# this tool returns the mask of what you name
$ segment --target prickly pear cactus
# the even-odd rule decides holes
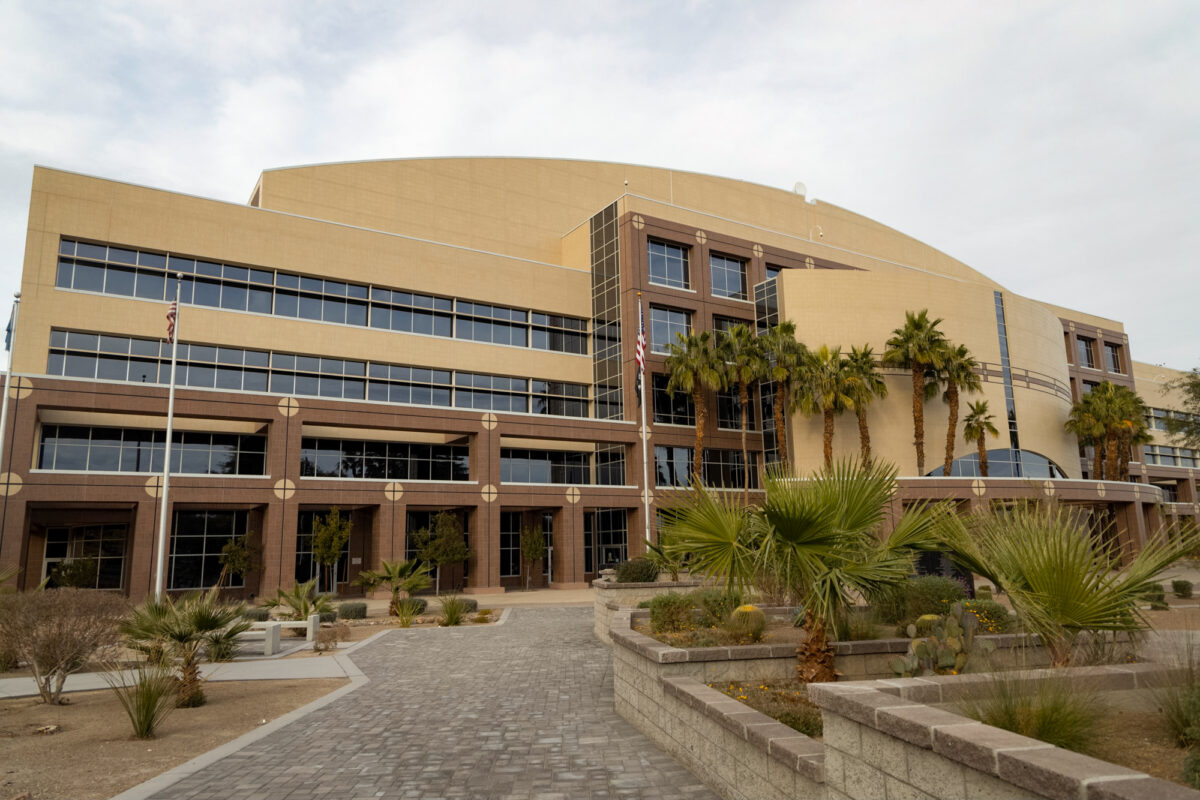
[[[907,631],[912,640],[906,656],[893,658],[889,663],[894,672],[903,677],[912,677],[927,674],[959,674],[966,670],[972,653],[978,650],[989,653],[995,648],[991,641],[980,642],[978,649],[973,636],[978,624],[973,615],[966,613],[961,603],[956,603],[945,617],[927,614],[908,626]]]

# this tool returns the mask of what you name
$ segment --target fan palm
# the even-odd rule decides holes
[[[982,514],[969,520],[948,517],[943,529],[947,545],[955,551],[955,559],[963,566],[988,579],[1009,596],[1013,609],[1027,630],[1040,635],[1054,666],[1070,665],[1075,638],[1084,631],[1139,631],[1149,627],[1139,607],[1144,594],[1156,584],[1161,573],[1200,541],[1195,532],[1160,537],[1148,543],[1119,573],[1110,568],[1119,553],[1112,547],[1095,543],[1079,515],[1060,507],[1042,508],[1030,506],[1003,512]]]
[[[748,505],[751,471],[746,440],[750,402],[750,390],[768,368],[757,339],[747,325],[737,324],[718,334],[718,350],[721,359],[726,363],[729,383],[737,385],[740,410],[740,425],[742,460],[744,471],[744,484],[743,503]]]
[[[773,404],[773,413],[778,456],[781,464],[786,468],[788,461],[788,449],[786,423],[786,410],[789,406],[790,394],[798,367],[806,351],[804,345],[796,340],[794,323],[785,321],[767,331],[759,340],[767,363],[765,377],[774,383],[775,393]]]
[[[883,362],[911,370],[914,441],[918,475],[924,475],[924,401],[926,393],[926,371],[940,367],[946,351],[946,339],[937,326],[943,321],[939,318],[930,321],[927,308],[917,313],[907,312],[904,327],[894,329],[892,338],[887,341]]]
[[[707,407],[705,391],[723,389],[728,384],[725,366],[715,348],[711,332],[705,331],[698,334],[677,334],[677,342],[670,344],[665,364],[669,377],[667,388],[668,396],[679,390],[692,395],[696,418],[696,443],[693,456],[693,474],[696,480],[702,480],[703,447],[707,429]]]
[[[831,469],[833,461],[833,443],[836,415],[853,406],[852,388],[849,366],[841,354],[840,347],[829,348],[822,344],[817,350],[811,351],[802,359],[798,374],[796,403],[805,414],[812,415],[821,414],[823,419],[823,448],[825,469]]]
[[[988,466],[986,442],[986,436],[999,437],[999,432],[993,422],[994,418],[989,411],[988,404],[986,400],[969,403],[969,412],[964,421],[964,439],[968,442],[977,444],[980,476],[988,478]]]
[[[191,593],[177,600],[167,595],[148,601],[121,624],[119,630],[132,648],[149,654],[164,664],[175,664],[178,674],[178,707],[196,707],[206,703],[199,668],[201,650],[225,650],[236,636],[250,628],[250,622],[242,617],[243,604],[225,604],[221,601],[218,586],[207,591]]]
[[[859,431],[860,445],[860,457],[864,465],[871,464],[871,452],[870,435],[866,414],[867,408],[873,400],[886,398],[888,391],[887,384],[877,369],[872,349],[868,344],[861,347],[853,347],[847,358],[850,384],[848,393],[852,399]]]
[[[381,584],[386,584],[390,590],[389,615],[396,616],[400,600],[429,587],[433,582],[430,576],[431,566],[415,559],[392,562],[382,560],[380,570],[363,570],[354,582],[368,591],[373,590]]]
[[[667,524],[672,536],[671,548],[689,556],[692,571],[724,582],[728,589],[741,588],[768,579],[785,587],[791,599],[801,605],[807,638],[797,649],[799,679],[808,682],[834,680],[833,652],[827,637],[828,625],[860,595],[877,596],[882,589],[904,579],[911,571],[914,551],[935,547],[937,520],[946,512],[921,506],[907,510],[885,540],[878,537],[894,488],[895,470],[877,465],[865,467],[853,462],[839,462],[832,468],[800,481],[779,470],[769,470],[765,482],[766,497],[761,508],[747,509],[697,484],[668,514]]]
[[[954,458],[959,408],[960,392],[974,393],[981,390],[981,379],[975,370],[980,366],[965,345],[948,346],[938,373],[940,380],[946,387],[943,398],[948,404],[949,416],[943,475],[949,476]]]

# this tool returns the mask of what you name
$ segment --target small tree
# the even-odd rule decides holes
[[[337,592],[336,569],[343,548],[351,537],[352,523],[348,515],[344,517],[335,505],[324,517],[314,516],[312,536],[312,549],[314,561],[327,567],[329,580],[328,585],[333,593]]]
[[[49,590],[0,595],[0,640],[11,646],[20,660],[28,664],[32,671],[41,700],[48,704],[59,704],[66,677],[82,669],[96,653],[118,642],[117,626],[128,611],[128,606],[122,598],[112,593],[79,588],[61,588]]]
[[[522,527],[520,534],[520,544],[522,559],[526,570],[525,577],[525,587],[527,591],[531,589],[531,581],[534,569],[538,561],[544,558],[546,554],[545,537],[543,532],[539,529],[531,527]]]
[[[440,594],[440,581],[441,567],[449,564],[465,562],[470,558],[470,552],[464,540],[462,525],[455,515],[445,512],[440,512],[432,518],[432,529],[422,529],[413,534],[417,549],[417,558],[436,568],[435,579],[435,594]]]

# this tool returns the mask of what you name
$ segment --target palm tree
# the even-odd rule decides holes
[[[937,326],[942,322],[941,318],[929,320],[927,308],[917,313],[906,312],[905,326],[893,330],[893,337],[887,340],[884,363],[910,369],[912,378],[912,399],[914,438],[918,475],[924,475],[924,420],[923,407],[926,390],[925,371],[940,367],[946,350],[946,339]]]
[[[1072,659],[1072,646],[1078,634],[1085,631],[1140,631],[1149,626],[1139,608],[1148,589],[1159,583],[1159,575],[1198,542],[1196,532],[1164,535],[1148,543],[1120,572],[1112,572],[1111,564],[1121,555],[1114,547],[1097,545],[1079,515],[1062,507],[1023,506],[1009,511],[982,514],[967,520],[950,515],[943,524],[945,543],[956,553],[956,560],[964,567],[986,578],[1007,595],[1025,630],[1040,635],[1051,656],[1052,666],[1068,666]]]
[[[763,506],[747,509],[702,486],[694,486],[667,515],[672,549],[689,556],[691,572],[722,581],[729,590],[763,582],[764,575],[785,589],[790,601],[802,605],[807,638],[797,649],[799,679],[808,682],[835,680],[833,653],[827,634],[828,626],[860,596],[875,597],[886,588],[904,580],[912,570],[914,552],[938,545],[936,530],[948,508],[917,506],[906,510],[886,539],[878,535],[894,491],[895,469],[878,465],[865,467],[853,462],[841,462],[800,482],[778,468],[767,471]]]
[[[707,424],[707,405],[704,390],[716,390],[725,388],[728,378],[725,366],[715,348],[711,332],[705,331],[698,334],[677,334],[677,342],[671,343],[665,364],[669,377],[667,388],[668,395],[672,397],[675,391],[691,393],[696,417],[696,443],[694,453],[693,480],[703,482],[703,448]]]
[[[750,390],[768,368],[757,339],[745,324],[737,324],[718,334],[718,350],[721,358],[727,365],[729,383],[737,385],[739,398],[742,459],[744,471],[744,486],[743,503],[748,504],[748,495],[751,478],[751,470],[746,442],[748,415],[750,403]]]
[[[850,383],[849,390],[857,420],[860,440],[860,457],[864,465],[870,465],[871,461],[870,435],[866,415],[866,409],[873,400],[886,398],[888,391],[887,385],[876,366],[872,349],[868,344],[861,347],[852,347],[847,359]]]
[[[381,561],[381,570],[363,570],[353,582],[370,592],[381,584],[386,584],[390,590],[389,615],[396,616],[402,593],[406,598],[432,585],[432,581],[430,577],[431,567],[417,559],[410,559],[393,562]]]
[[[118,627],[132,648],[155,656],[163,664],[175,664],[178,670],[178,707],[196,707],[206,703],[199,667],[201,650],[207,649],[211,659],[215,651],[226,651],[237,635],[249,629],[251,623],[242,616],[243,604],[225,605],[220,601],[219,584],[208,591],[189,594],[176,601],[168,595],[149,601]]]
[[[984,478],[988,477],[988,470],[987,451],[985,439],[987,435],[998,438],[999,432],[993,422],[994,417],[989,412],[988,404],[986,400],[969,403],[969,413],[964,420],[964,441],[977,444],[980,476]]]
[[[832,445],[835,428],[835,416],[853,405],[849,368],[838,347],[831,349],[822,344],[816,351],[811,351],[802,359],[799,371],[796,403],[804,413],[809,415],[822,414],[823,421],[824,466],[827,470],[832,467],[833,459]]]
[[[949,418],[943,474],[948,477],[953,463],[958,419],[960,392],[974,393],[981,390],[981,379],[975,371],[979,365],[964,344],[955,346],[949,346],[944,356],[943,362],[939,370],[939,377],[946,387],[943,397],[949,407]]]
[[[1103,480],[1104,452],[1103,442],[1105,429],[1100,417],[1099,398],[1087,393],[1072,405],[1063,429],[1075,435],[1081,447],[1090,445],[1094,447],[1094,461],[1091,473],[1091,480]]]
[[[788,452],[785,411],[788,406],[792,384],[799,364],[806,351],[804,345],[795,339],[795,325],[788,320],[770,329],[759,339],[767,365],[765,377],[776,384],[773,411],[777,449],[781,465],[786,469],[788,462]]]

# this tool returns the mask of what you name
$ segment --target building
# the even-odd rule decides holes
[[[472,556],[465,569],[449,570],[444,582],[478,593],[523,585],[518,541],[521,528],[541,528],[552,548],[534,585],[584,587],[603,565],[637,554],[655,516],[646,514],[634,347],[641,303],[650,343],[646,367],[653,506],[686,480],[695,413],[687,398],[666,396],[663,350],[676,331],[793,320],[802,342],[882,347],[907,310],[929,308],[952,340],[966,344],[983,365],[984,397],[1009,420],[992,452],[993,478],[972,476],[973,448],[960,441],[951,478],[915,476],[906,374],[890,371],[891,396],[870,409],[875,452],[901,470],[900,498],[953,497],[968,505],[1041,495],[1110,508],[1128,545],[1144,542],[1167,513],[1196,517],[1196,454],[1156,442],[1129,484],[1087,480],[1088,461],[1062,426],[1073,399],[1102,378],[1142,388],[1166,373],[1135,363],[1121,324],[1020,297],[955,259],[860,215],[775,188],[663,169],[578,161],[484,158],[403,160],[302,167],[264,171],[245,206],[41,168],[34,169],[0,508],[0,563],[22,565],[21,586],[33,586],[60,560],[86,554],[99,559],[98,584],[141,598],[151,589],[170,367],[164,313],[182,274],[175,458],[179,466],[171,481],[170,589],[211,585],[225,541],[248,532],[260,551],[260,567],[237,588],[248,597],[315,575],[309,539],[314,516],[336,507],[352,517],[353,534],[339,568],[340,589],[361,569],[411,553],[411,533],[445,510],[463,522]],[[743,471],[736,395],[715,397],[704,468],[709,482],[739,485]],[[793,415],[787,440],[792,463],[803,471],[821,464],[820,422]],[[778,455],[767,393],[752,408],[751,472]],[[945,407],[934,401],[927,410],[929,460],[938,468]],[[845,452],[857,450],[853,415],[838,420],[835,443]],[[1144,395],[1168,414],[1172,399]]]

